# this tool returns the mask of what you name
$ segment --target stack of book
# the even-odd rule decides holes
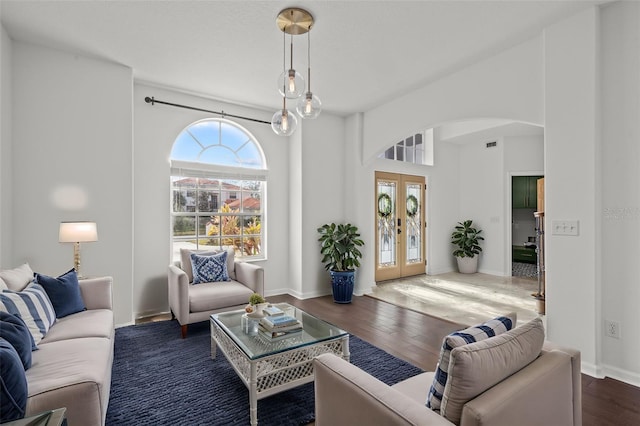
[[[261,319],[259,325],[259,332],[264,336],[271,340],[278,340],[294,336],[302,331],[302,324],[295,318],[291,316],[282,314],[277,314],[279,315],[266,316]]]

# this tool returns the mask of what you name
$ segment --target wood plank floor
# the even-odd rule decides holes
[[[269,302],[286,302],[301,308],[311,314],[325,320],[378,347],[427,371],[433,371],[436,365],[441,343],[444,336],[463,327],[460,325],[396,306],[367,296],[354,297],[351,304],[335,304],[330,296],[301,300],[288,295],[270,296]],[[640,388],[635,387],[612,379],[596,379],[582,374],[583,426],[640,426]]]

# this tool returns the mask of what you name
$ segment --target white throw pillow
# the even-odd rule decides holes
[[[24,263],[24,264],[18,267],[13,269],[0,271],[0,279],[2,279],[9,290],[16,291],[20,291],[24,289],[29,283],[33,281],[34,277],[34,272],[30,267],[28,263]]]

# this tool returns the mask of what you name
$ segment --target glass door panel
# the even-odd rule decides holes
[[[376,260],[375,281],[383,281],[408,276],[425,273],[424,248],[424,177],[397,174],[382,172],[376,172],[376,205]]]
[[[380,242],[378,249],[379,266],[384,267],[396,266],[397,262],[396,241],[396,231],[395,227],[396,219],[396,195],[397,183],[392,181],[378,181],[378,238]]]
[[[402,179],[404,190],[405,217],[403,222],[405,226],[401,233],[405,235],[404,242],[405,246],[404,255],[404,262],[401,272],[401,277],[416,275],[425,273],[424,248],[424,212],[423,204],[424,194],[424,177],[403,176]]]

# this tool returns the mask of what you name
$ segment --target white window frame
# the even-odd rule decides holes
[[[214,216],[260,216],[261,231],[260,240],[260,251],[258,255],[249,256],[242,253],[236,253],[236,257],[241,257],[244,261],[267,260],[267,184],[268,172],[264,155],[261,145],[250,132],[236,123],[226,119],[218,118],[210,118],[191,123],[177,135],[176,140],[192,126],[205,122],[226,123],[244,132],[260,153],[262,163],[260,168],[249,168],[181,160],[170,159],[170,177],[169,190],[171,194],[169,210],[171,219],[170,224],[170,241],[172,261],[180,260],[179,251],[180,245],[175,245],[181,238],[175,239],[173,232],[174,217],[185,216],[204,217],[195,212],[173,212],[173,178],[203,178],[222,181],[262,181],[262,187],[259,213],[245,212],[234,214],[226,214],[219,211],[225,201],[219,200],[218,212]],[[216,249],[216,246],[207,245],[200,247],[199,240],[212,237],[199,235],[198,221],[195,222],[195,249]],[[215,144],[208,145],[201,143],[204,141],[197,141],[202,147],[201,152]],[[237,237],[243,239],[241,227],[241,234]],[[221,137],[221,142],[216,142],[216,145],[224,142]]]

